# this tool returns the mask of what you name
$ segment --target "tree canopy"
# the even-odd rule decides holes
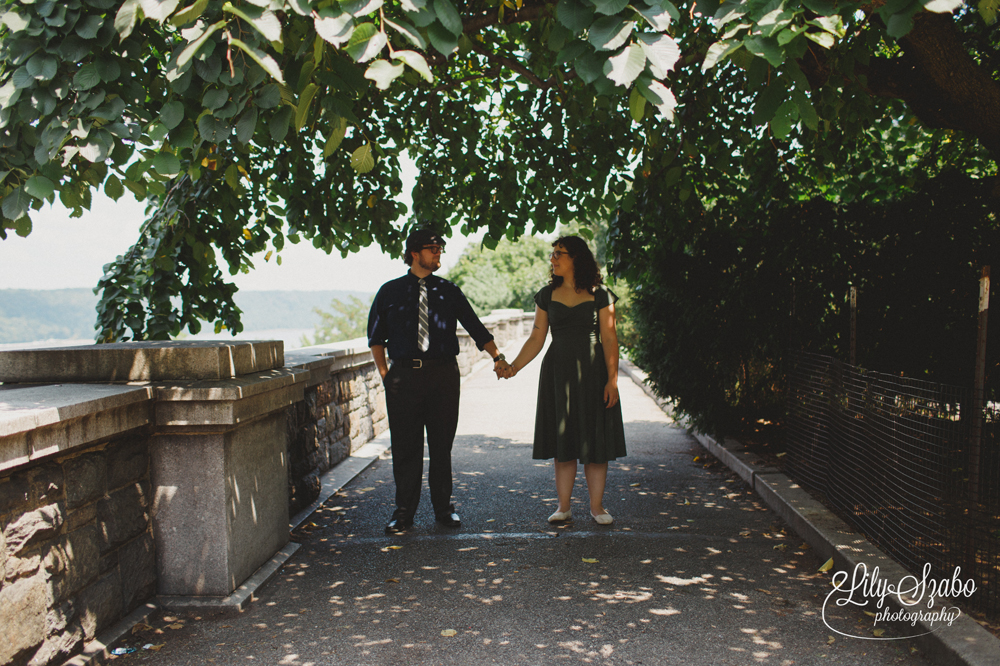
[[[549,257],[551,250],[550,243],[539,237],[525,236],[515,243],[503,238],[492,251],[479,246],[473,245],[466,247],[456,264],[448,273],[446,277],[460,286],[480,316],[488,313],[493,309],[514,308],[534,312],[534,295],[544,285],[548,283],[550,270]]]
[[[667,0],[229,0],[125,0],[5,0],[0,37],[0,232],[31,233],[31,211],[56,198],[79,215],[97,188],[116,200],[127,190],[149,203],[148,217],[132,250],[107,267],[99,288],[101,340],[165,338],[208,321],[237,333],[241,327],[228,274],[252,269],[255,254],[278,260],[287,241],[345,253],[376,243],[397,254],[412,224],[485,229],[488,248],[533,229],[551,232],[561,220],[606,218],[618,207],[627,212],[649,192],[666,192],[707,209],[726,197],[761,205],[753,190],[782,168],[793,182],[818,184],[826,198],[849,200],[871,186],[891,191],[903,177],[880,167],[879,151],[903,154],[913,138],[949,144],[918,155],[941,167],[973,153],[990,176],[1000,152],[995,20],[998,0],[979,0],[974,8],[955,0],[894,0],[863,3],[822,0],[705,0],[675,4]],[[419,171],[410,212],[399,203],[401,155],[413,155]],[[864,178],[839,175],[849,156],[874,165]],[[881,144],[866,141],[879,131]]]

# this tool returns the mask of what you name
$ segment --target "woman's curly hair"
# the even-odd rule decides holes
[[[602,284],[603,280],[595,258],[586,241],[577,236],[571,235],[558,238],[552,243],[552,247],[562,246],[573,260],[575,285],[577,289],[584,289],[590,294],[594,294],[596,288]],[[550,268],[550,285],[554,288],[562,285],[563,277],[552,274]]]

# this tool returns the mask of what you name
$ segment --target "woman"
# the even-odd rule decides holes
[[[575,236],[564,236],[554,241],[551,256],[551,282],[535,295],[536,309],[533,330],[506,374],[512,377],[542,350],[550,326],[552,330],[552,342],[542,362],[537,401],[533,459],[554,459],[556,488],[559,502],[558,510],[549,517],[549,523],[571,520],[571,498],[578,462],[583,463],[590,499],[591,516],[600,525],[610,525],[614,520],[602,505],[609,460],[626,455],[623,424],[617,382],[619,356],[614,311],[615,295],[601,287],[602,279],[594,257],[585,241]]]

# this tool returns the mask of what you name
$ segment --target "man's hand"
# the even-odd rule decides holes
[[[502,359],[494,363],[494,371],[497,376],[497,379],[506,378],[513,376],[511,372],[511,367],[506,360]]]

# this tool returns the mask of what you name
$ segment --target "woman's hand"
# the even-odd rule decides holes
[[[604,401],[606,408],[611,408],[618,403],[619,397],[619,391],[616,382],[610,381],[606,385],[604,391]]]

